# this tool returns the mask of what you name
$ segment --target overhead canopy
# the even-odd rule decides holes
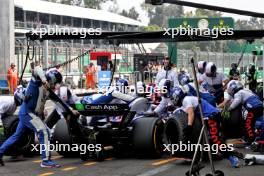
[[[212,35],[203,36],[199,35],[176,35],[173,37],[170,35],[166,35],[166,31],[148,32],[104,32],[100,35],[89,35],[87,34],[84,38],[83,34],[74,34],[54,35],[50,35],[46,34],[41,36],[37,33],[27,33],[27,37],[31,40],[60,40],[83,39],[103,39],[108,40],[111,42],[115,42],[116,44],[121,43],[148,43],[171,42],[181,42],[202,41],[206,41],[229,40],[237,40],[242,39],[249,40],[260,39],[264,37],[264,30],[234,30],[232,35],[220,35],[219,33],[217,38]]]

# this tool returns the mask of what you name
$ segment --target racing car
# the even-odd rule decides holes
[[[68,111],[63,118],[59,120],[54,129],[53,141],[57,144],[71,144],[69,145],[78,144],[78,145],[85,144],[92,144],[96,146],[100,145],[101,150],[96,150],[92,151],[88,150],[84,154],[80,154],[81,160],[86,160],[91,157],[94,157],[100,161],[104,160],[108,151],[116,155],[126,151],[133,151],[141,156],[148,157],[158,157],[162,155],[163,151],[163,138],[164,124],[161,119],[154,117],[144,117],[143,112],[147,111],[150,105],[147,99],[143,97],[134,97],[126,95],[125,100],[121,103],[93,104],[87,104],[83,102],[71,105],[71,107],[78,111],[81,115],[77,117],[72,114]],[[66,157],[69,156],[74,156],[78,155],[78,152],[64,151],[58,151],[58,153]],[[63,103],[58,97],[58,101],[63,104]],[[63,106],[67,109],[66,105]]]

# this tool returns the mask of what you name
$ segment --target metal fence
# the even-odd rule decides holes
[[[177,67],[179,68],[183,68],[186,70],[190,73],[192,72],[191,69],[191,64],[190,59],[195,56],[196,60],[196,61],[203,60],[207,61],[208,62],[213,62],[217,65],[218,71],[225,73],[229,70],[232,63],[238,63],[239,60],[242,54],[240,53],[225,53],[207,52],[203,52],[199,51],[195,53],[193,51],[189,50],[178,50],[178,54]],[[249,64],[254,62],[253,55],[251,54],[245,53],[241,62],[239,66],[240,67],[240,71],[244,72],[249,65]]]
[[[48,52],[48,61],[45,61],[44,58],[45,48],[43,42],[35,41],[30,44],[35,47],[33,60],[38,61],[43,64],[46,62],[48,66],[59,64],[74,58],[88,50],[99,51],[106,51],[115,52],[113,46],[104,44],[100,45],[90,44],[81,44],[76,42],[53,41],[49,41]],[[241,53],[227,53],[205,52],[198,51],[195,55],[196,61],[202,60],[214,62],[218,68],[218,71],[228,74],[229,68],[230,70],[231,63],[237,63],[240,57],[241,57]],[[133,59],[134,54],[140,53],[139,49],[131,45],[122,45],[118,47],[117,52],[122,53],[122,60],[117,60],[116,73],[117,76],[124,75],[126,74],[130,79],[132,74],[134,70]],[[69,76],[75,77],[75,83],[78,84],[78,80],[83,77],[85,66],[89,64],[89,56],[87,55],[61,68],[64,75]],[[19,73],[21,73],[25,62],[27,48],[25,40],[21,39],[16,39],[15,51],[16,57],[12,60],[16,63]],[[178,70],[183,69],[192,74],[190,59],[194,56],[194,52],[190,50],[178,50],[178,55],[177,66]],[[240,64],[240,71],[242,72],[246,71],[247,66],[254,61],[252,54],[245,54]],[[29,65],[26,70],[25,77],[30,77],[29,70]],[[30,56],[32,57],[33,51],[31,46]],[[163,53],[166,55],[168,53]]]

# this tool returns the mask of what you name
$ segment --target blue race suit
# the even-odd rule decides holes
[[[34,132],[38,135],[40,145],[42,146],[41,151],[42,159],[45,160],[49,160],[50,158],[50,153],[48,149],[49,145],[49,141],[50,135],[49,130],[45,123],[43,122],[39,116],[41,115],[42,107],[44,110],[45,100],[45,92],[43,86],[42,88],[42,84],[41,80],[31,79],[26,92],[26,98],[23,103],[20,109],[19,114],[19,123],[17,127],[16,132],[4,142],[0,148],[0,159],[4,154],[4,153],[9,147],[17,142],[24,132],[26,128],[28,128],[35,131]]]
[[[200,94],[201,98],[205,100],[213,106],[216,107],[216,101],[215,96],[214,96],[208,92],[200,92]]]

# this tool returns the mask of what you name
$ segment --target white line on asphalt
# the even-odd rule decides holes
[[[155,169],[151,170],[141,174],[137,175],[138,176],[152,176],[169,169],[175,166],[172,164],[166,164],[168,165],[164,165]]]

